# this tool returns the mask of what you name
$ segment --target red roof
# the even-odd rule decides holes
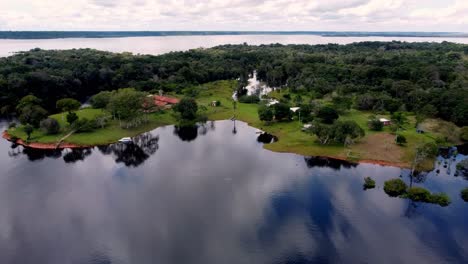
[[[163,102],[167,104],[175,104],[179,103],[180,100],[176,98],[167,97],[163,96],[159,96],[157,95],[153,98],[155,98],[155,102],[158,106],[158,102]]]

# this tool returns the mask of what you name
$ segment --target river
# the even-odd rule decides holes
[[[0,263],[46,263],[50,264],[99,263],[139,264],[154,263],[347,263],[467,263],[468,259],[468,205],[460,197],[460,191],[468,182],[464,177],[454,177],[455,163],[466,156],[458,155],[456,161],[441,159],[440,173],[432,172],[419,175],[412,184],[425,187],[434,192],[447,192],[453,203],[447,207],[388,197],[382,189],[385,180],[401,176],[409,184],[408,171],[393,167],[365,164],[356,164],[268,151],[257,140],[257,130],[242,122],[216,121],[194,129],[179,130],[172,126],[159,128],[139,138],[134,145],[115,145],[79,151],[35,151],[13,146],[3,139],[0,143]],[[377,182],[377,189],[362,190],[363,178],[371,175]],[[450,174],[443,166],[444,161],[449,161]],[[0,122],[0,130],[5,129],[7,122]]]
[[[247,43],[251,45],[256,45],[276,43],[285,44],[326,44],[330,43],[345,44],[364,41],[391,41],[395,40],[399,41],[416,42],[439,42],[446,41],[458,43],[468,44],[468,38],[416,37],[338,37],[311,35],[269,35],[225,35],[203,36],[172,36],[150,37],[103,38],[75,38],[53,39],[16,40],[8,39],[0,39],[0,57],[12,55],[14,52],[25,51],[35,48],[48,49],[60,49],[89,48],[114,52],[130,52],[136,54],[148,54],[157,55],[173,51],[183,51],[198,48],[208,48],[225,44],[238,44]]]

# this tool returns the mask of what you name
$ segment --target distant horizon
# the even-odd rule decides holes
[[[66,38],[110,38],[133,37],[180,36],[227,35],[314,35],[326,37],[368,37],[372,36],[379,37],[453,37],[459,37],[463,38],[468,37],[468,32],[430,31],[325,31],[285,30],[274,31],[266,30],[210,30],[206,31],[198,30],[168,30],[160,31],[138,30],[121,30],[117,31],[111,30],[69,30],[65,31],[61,30],[28,30],[20,31],[12,30],[6,31],[0,31],[0,39],[43,39]]]

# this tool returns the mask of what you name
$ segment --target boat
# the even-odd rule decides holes
[[[118,139],[118,142],[123,143],[128,143],[133,142],[131,138],[129,137],[123,137],[125,138],[121,138],[119,141]]]

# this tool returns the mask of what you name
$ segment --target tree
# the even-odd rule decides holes
[[[60,130],[60,125],[56,119],[50,118],[49,118],[42,120],[40,123],[40,128],[47,134],[57,134]]]
[[[364,130],[354,121],[339,121],[331,125],[321,124],[316,122],[311,127],[310,131],[317,136],[317,138],[321,144],[327,144],[333,142],[348,145],[354,143],[355,140],[364,136],[365,134]]]
[[[23,108],[19,117],[21,123],[26,124],[30,124],[34,127],[39,127],[40,121],[47,117],[47,111],[40,106],[36,105],[30,105]]]
[[[70,125],[73,125],[79,118],[77,114],[73,112],[69,112],[66,117],[67,121]]]
[[[22,124],[30,124],[34,127],[39,127],[40,121],[47,117],[47,111],[38,104],[42,101],[33,95],[29,95],[22,98],[18,104],[16,108],[19,114],[19,118]]]
[[[365,131],[354,121],[337,121],[333,126],[332,124],[333,134],[334,134],[333,139],[335,142],[340,143],[347,145],[353,144],[356,139],[361,138],[365,135]]]
[[[56,108],[63,112],[70,112],[78,110],[80,108],[81,104],[80,102],[72,98],[63,98],[65,99],[61,99],[56,102]]]
[[[258,111],[259,119],[262,121],[269,122],[273,120],[274,113],[273,112],[272,108],[265,105],[263,105],[259,107]]]
[[[460,139],[466,142],[468,141],[468,126],[465,126],[461,128],[460,135]]]
[[[384,190],[389,196],[394,197],[404,194],[406,192],[407,186],[405,182],[403,180],[399,179],[391,179],[393,180],[389,180],[384,183]]]
[[[404,125],[408,123],[408,120],[405,114],[401,112],[394,112],[391,117],[391,121],[396,125],[398,129],[403,128]]]
[[[174,110],[180,113],[182,119],[189,120],[194,120],[197,116],[198,106],[194,98],[184,98],[175,106]]]
[[[416,147],[415,156],[413,160],[413,162],[411,172],[411,177],[414,173],[414,172],[419,165],[427,159],[432,158],[436,156],[438,152],[438,148],[436,144],[431,142],[430,143],[426,143],[422,145],[420,145]]]
[[[274,105],[273,106],[275,118],[275,119],[279,121],[284,120],[290,120],[292,116],[292,112],[290,109],[289,105],[282,103],[278,103]]]
[[[34,128],[32,125],[28,124],[26,124],[23,129],[24,129],[24,131],[27,135],[27,140],[30,140],[32,132],[33,132]]]
[[[131,88],[117,90],[112,96],[107,107],[114,117],[116,117],[120,122],[120,126],[122,127],[122,121],[127,121],[127,128],[130,126],[137,125],[137,123],[133,122],[136,118],[142,111],[145,95],[146,94],[135,90]]]
[[[327,106],[323,106],[325,107],[320,108],[317,113],[317,117],[321,119],[322,123],[328,124],[332,124],[333,122],[339,118],[339,116],[337,112],[334,108]]]
[[[17,105],[16,110],[21,113],[23,109],[24,108],[28,106],[39,105],[41,104],[41,100],[35,96],[33,95],[27,95],[21,99]]]
[[[103,91],[91,97],[90,102],[93,108],[99,109],[104,108],[106,108],[110,101],[113,94],[112,92],[107,91]]]

